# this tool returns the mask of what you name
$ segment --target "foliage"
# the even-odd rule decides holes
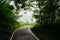
[[[33,31],[39,39],[44,40],[56,40],[54,39],[59,40],[60,40],[59,36],[60,36],[59,32],[60,30],[59,31],[60,27],[60,16],[58,16],[60,13],[59,9],[60,11],[60,3],[59,5],[60,1],[60,0],[37,0],[38,2],[38,4],[40,11],[41,12],[37,13],[39,15],[34,15],[37,20],[37,22],[38,24],[34,26],[36,27],[32,28]],[[58,35],[57,36],[57,34],[58,34]]]
[[[37,14],[34,14],[33,18],[34,16],[37,20],[37,25],[36,23],[35,27],[32,28],[33,31],[40,40],[56,40],[54,39],[59,40],[59,36],[60,22],[60,10],[59,12],[60,8],[60,0],[36,0],[37,1],[38,1],[37,7],[38,5],[39,9],[40,10],[35,10],[33,11]],[[19,11],[19,7],[18,4],[22,4],[21,8],[28,9],[31,7],[34,7],[30,4],[34,1],[36,1],[34,0],[29,0],[29,3],[26,2],[26,0],[22,1],[24,0],[19,0],[17,1],[15,0],[15,5]],[[57,34],[58,34],[58,35],[57,36]]]
[[[30,7],[34,7],[31,3],[35,1],[39,2],[38,3],[37,5],[39,8],[39,10],[34,10],[35,14],[32,16],[34,17],[38,20],[37,21],[36,23],[38,24],[34,25],[34,28],[33,26],[32,30],[40,40],[59,40],[60,38],[59,39],[60,33],[59,35],[60,27],[60,0],[13,0],[15,1],[15,5],[18,11],[20,8],[24,8],[26,11],[26,9],[30,9]],[[0,15],[0,31],[1,29],[0,34],[1,36],[2,34],[1,39],[2,40],[9,40],[10,36],[7,36],[12,34],[10,33],[14,32],[12,31],[18,27],[16,26],[32,25],[27,23],[26,24],[22,23],[20,24],[15,20],[18,18],[16,14],[17,14],[16,10],[14,13],[13,10],[14,9],[12,5],[11,7],[9,4],[9,2],[4,1],[0,1],[0,12],[1,10]],[[20,6],[17,4],[22,4],[22,6]],[[8,37],[5,37],[6,36]]]
[[[29,22],[25,23],[20,21],[20,27],[27,26],[34,26],[36,24],[34,23],[27,23]]]
[[[14,8],[14,7],[10,5],[8,1],[7,0],[3,1],[5,0],[1,0],[0,3],[0,40],[9,40],[14,29],[16,29],[19,23],[16,21],[18,17],[16,14],[18,13],[16,11],[15,13],[13,12]]]
[[[15,5],[18,11],[20,8],[20,7],[23,8],[25,7],[25,1],[27,0],[14,0],[15,4]],[[19,4],[22,4],[22,6],[17,5]]]

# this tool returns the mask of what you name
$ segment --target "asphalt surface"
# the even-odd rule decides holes
[[[30,28],[33,26],[25,26],[21,28],[15,30],[10,40],[39,40],[32,32]]]

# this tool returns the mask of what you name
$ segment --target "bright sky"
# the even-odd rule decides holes
[[[20,17],[18,21],[23,21],[25,24],[25,22],[32,23],[36,21],[36,19],[32,17],[33,15],[33,11],[28,11],[30,10],[26,11],[22,10],[24,11],[21,11],[19,15],[22,15],[21,19]]]
[[[40,9],[36,8],[31,7],[32,10],[31,11],[27,10],[28,11],[24,10],[19,11],[19,15],[21,15],[23,16],[19,18],[18,21],[20,22],[21,21],[25,23],[28,22],[29,23],[33,23],[37,20],[36,19],[32,17],[34,13],[33,10],[38,9],[38,10]],[[14,1],[11,1],[10,4],[10,5],[14,5],[15,8]],[[35,2],[33,2],[32,5],[36,7],[37,7],[35,4],[37,3]],[[34,4],[34,5],[33,5],[33,4]]]

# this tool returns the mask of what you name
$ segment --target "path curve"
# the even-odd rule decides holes
[[[32,32],[30,28],[33,26],[25,26],[21,28],[15,30],[10,40],[39,40]]]

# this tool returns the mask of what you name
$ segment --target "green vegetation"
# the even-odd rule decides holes
[[[21,27],[26,26],[33,26],[37,23],[28,23],[20,22],[20,25]]]
[[[19,24],[16,20],[17,20],[18,16],[16,16],[17,12],[16,10],[14,13],[14,7],[10,5],[8,1],[7,0],[3,1],[5,0],[1,0],[0,3],[0,40],[9,40],[13,31],[13,30],[17,28]]]
[[[11,5],[10,5],[8,0],[0,0],[0,40],[9,40],[14,30],[17,28],[28,25],[34,26],[32,29],[32,30],[37,37],[41,40],[60,40],[60,0],[28,0],[30,1],[26,0],[14,0],[15,2],[16,9],[13,9],[15,8]],[[36,18],[37,22],[36,20],[36,23],[30,23],[32,24],[29,23],[17,22],[18,17],[19,19],[18,13],[19,9],[29,10],[27,9],[32,10],[30,7],[34,7],[32,8],[36,7],[33,5],[36,5],[31,3],[36,1],[37,2],[38,2],[36,6],[38,6],[39,10],[35,9],[34,11],[33,9],[34,13],[33,17]],[[22,6],[17,5],[19,4],[22,4]],[[28,1],[28,2],[27,3],[27,1]]]
[[[36,0],[39,2],[38,5],[40,10],[39,13],[36,13],[40,15],[34,15],[37,20],[37,22],[38,24],[34,26],[36,27],[32,28],[33,32],[36,34],[39,39],[44,40],[60,40],[59,35],[60,37],[60,32],[59,34],[60,30],[60,16],[58,16],[60,13],[59,9],[60,11],[60,3],[59,5],[60,1],[60,0]],[[58,20],[59,20],[59,21],[58,22]]]

